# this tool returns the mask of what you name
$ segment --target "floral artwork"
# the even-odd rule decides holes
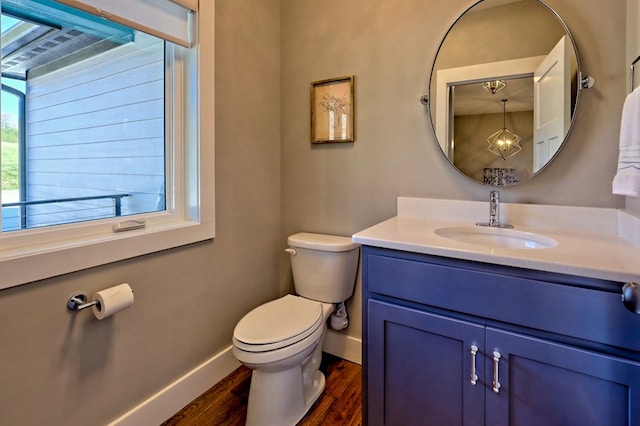
[[[353,110],[353,77],[344,77],[337,79],[325,80],[312,83],[311,90],[311,141],[315,143],[338,142],[354,142]]]

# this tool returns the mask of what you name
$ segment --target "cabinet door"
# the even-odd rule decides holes
[[[484,327],[408,308],[371,300],[368,304],[368,411],[369,425],[441,425],[454,426],[484,425],[484,368],[483,363]],[[474,385],[471,379],[473,360],[478,378]],[[477,355],[472,355],[472,345],[478,349]]]
[[[506,425],[515,426],[619,426],[640,426],[640,363],[629,361],[547,341],[494,329],[487,328],[486,347],[488,352],[486,369],[487,389],[486,399],[487,409],[487,425],[496,426]],[[497,376],[500,386],[496,393],[492,384],[497,364]],[[492,355],[495,350],[501,357],[496,361]]]

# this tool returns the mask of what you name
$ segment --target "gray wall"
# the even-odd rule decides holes
[[[627,49],[626,64],[629,65],[640,55],[640,25],[637,24],[640,22],[640,0],[627,0],[627,16],[626,20],[627,26]],[[640,197],[626,197],[626,208],[640,214]],[[635,87],[640,86],[640,65],[636,65],[635,70]],[[630,70],[627,66],[628,74],[630,74]],[[630,81],[628,77],[626,81]]]
[[[214,242],[198,244],[0,291],[0,417],[6,424],[84,424],[88,417],[97,425],[117,416],[228,345],[235,322],[251,308],[291,288],[287,257],[281,252],[286,235],[303,230],[349,235],[395,214],[396,197],[402,195],[484,201],[489,189],[470,181],[451,168],[438,149],[419,98],[427,89],[428,73],[438,45],[450,22],[472,2],[464,0],[387,2],[366,0],[216,0],[216,180],[217,236]],[[501,189],[503,201],[589,206],[622,207],[625,198],[611,195],[611,181],[616,169],[619,119],[626,90],[625,25],[624,3],[599,0],[548,0],[565,19],[577,41],[585,70],[597,79],[597,86],[584,94],[575,128],[559,158],[543,173],[522,187]],[[309,143],[309,84],[314,80],[356,74],[356,143],[314,146]],[[80,288],[89,292],[126,280],[136,288],[136,305],[109,323],[67,313],[64,304],[69,295]],[[350,305],[353,316],[347,334],[360,337],[358,296]]]
[[[100,425],[114,419],[229,345],[234,325],[250,309],[278,296],[278,261],[280,254],[280,85],[280,10],[278,0],[216,0],[216,204],[217,236],[215,241],[197,244],[0,291],[0,423],[4,425]],[[107,320],[96,321],[90,312],[68,313],[65,306],[68,297],[79,289],[90,293],[126,280],[135,290],[135,306]],[[203,112],[203,135],[211,135],[212,111]],[[211,63],[212,43],[208,41],[209,48],[203,52],[205,62]],[[213,92],[202,93],[205,103],[211,105]],[[205,16],[211,1],[201,1]],[[204,69],[203,79],[211,77],[211,69]]]
[[[349,235],[394,215],[398,195],[486,201],[490,189],[469,180],[451,168],[435,142],[425,107],[418,100],[427,91],[429,74],[439,44],[451,24],[472,2],[467,0],[434,1],[414,0],[391,2],[364,0],[340,1],[282,0],[282,236],[301,230],[317,231]],[[583,93],[575,126],[561,155],[542,173],[523,186],[501,189],[502,201],[512,202],[607,207],[624,207],[624,197],[612,195],[611,186],[617,163],[620,113],[626,92],[625,33],[625,3],[599,0],[548,0],[548,4],[562,16],[576,40],[584,71],[597,80],[596,87]],[[314,146],[309,143],[309,82],[350,74],[356,75],[356,143]],[[360,336],[359,301],[355,300],[348,305],[355,314],[346,334]]]

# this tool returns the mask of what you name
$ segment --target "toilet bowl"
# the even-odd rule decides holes
[[[360,248],[347,237],[329,236],[320,234],[300,233],[289,237],[288,241],[294,275],[294,285],[298,295],[287,295],[253,309],[238,322],[233,335],[233,354],[243,364],[252,370],[246,425],[279,426],[294,425],[299,422],[325,388],[325,377],[319,369],[322,355],[322,345],[327,327],[327,321],[335,308],[335,304],[344,302],[353,292]]]
[[[325,384],[324,376],[318,369],[320,365],[322,348],[321,342],[326,332],[326,321],[333,310],[333,304],[324,304],[292,295],[288,295],[254,309],[239,322],[233,337],[233,354],[243,364],[253,370],[249,398],[250,409],[247,414],[247,425],[294,425],[300,420],[324,390]],[[257,324],[266,329],[272,327],[273,339],[258,338],[252,326]],[[294,312],[303,315],[299,317],[292,316]]]

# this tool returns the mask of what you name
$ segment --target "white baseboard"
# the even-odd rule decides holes
[[[225,377],[241,365],[232,354],[232,346],[229,347],[193,369],[115,420],[107,426],[156,426],[162,423]],[[362,344],[361,340],[328,329],[322,349],[326,352],[358,364],[362,364],[361,350]]]
[[[232,354],[232,347],[230,346],[223,351],[209,359],[135,407],[112,422],[107,426],[156,426],[162,423],[240,366],[240,364]]]
[[[323,346],[323,350],[328,353],[358,364],[362,365],[362,343],[361,339],[355,338],[329,329],[326,334]]]

